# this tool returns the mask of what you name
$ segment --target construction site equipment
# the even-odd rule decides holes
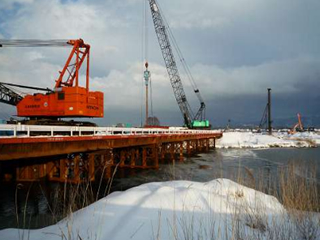
[[[303,132],[307,131],[309,132],[313,132],[315,131],[315,127],[312,126],[306,127],[302,124],[301,115],[300,113],[297,113],[298,122],[293,126],[291,130],[288,131],[290,132],[288,133],[293,134],[297,132]]]
[[[24,98],[18,94],[7,87],[6,87],[4,83],[0,83],[0,102],[15,106]]]
[[[303,127],[302,120],[301,122],[301,117],[300,113],[297,113],[298,122],[296,123],[290,131],[290,134],[293,134],[297,132],[301,132],[305,131]]]
[[[53,90],[46,88],[40,88],[7,83],[0,83],[0,102],[16,106],[17,110],[17,116],[22,117],[27,117],[31,119],[51,119],[81,117],[103,117],[103,93],[98,91],[89,91],[89,65],[90,45],[85,43],[81,38],[74,40],[49,40],[45,41],[41,40],[0,40],[0,47],[37,47],[72,46],[71,52],[56,82]],[[11,89],[12,86],[32,89],[40,91],[46,91],[46,93],[38,93],[31,95],[29,94],[22,96]],[[80,69],[86,60],[85,87],[80,86],[79,80],[80,74]]]
[[[159,6],[156,0],[148,0],[150,7],[155,30],[166,67],[176,100],[183,116],[185,125],[189,128],[209,128],[210,124],[208,120],[205,120],[205,104],[198,88],[197,87],[188,67],[176,42],[169,27],[165,22],[161,14]],[[196,94],[200,102],[200,107],[196,114],[194,115],[188,102],[183,87],[182,83],[172,49],[169,39],[170,36],[173,40],[174,46],[177,50],[179,56],[185,70],[193,86],[195,94]]]
[[[271,88],[268,88],[268,101],[262,116],[262,118],[259,125],[258,130],[260,131],[265,125],[265,127],[271,135],[272,131],[272,126],[271,109]]]
[[[149,101],[148,103],[149,96],[148,91],[149,87],[150,75],[150,71],[148,69],[148,62],[145,63],[146,70],[144,72],[145,87],[146,95],[146,115],[145,126],[149,125],[148,124],[149,112]]]

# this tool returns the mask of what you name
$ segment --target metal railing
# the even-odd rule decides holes
[[[212,130],[194,130],[178,128],[171,128],[167,129],[159,128],[132,128],[110,127],[97,127],[63,126],[50,126],[38,125],[4,124],[0,124],[0,138],[17,137],[43,136],[51,136],[49,137],[58,136],[97,136],[120,135],[143,135],[166,134],[209,134],[220,133],[220,131]]]

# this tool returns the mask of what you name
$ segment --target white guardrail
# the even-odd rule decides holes
[[[137,135],[160,134],[206,134],[219,133],[219,131],[213,130],[193,130],[177,128],[171,128],[167,129],[159,128],[132,128],[110,127],[97,127],[63,126],[48,126],[40,125],[0,124],[0,138],[15,137],[22,137],[39,136],[43,135],[48,136],[83,136],[81,135],[90,136],[96,136],[121,135]]]

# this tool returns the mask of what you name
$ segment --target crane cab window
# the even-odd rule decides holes
[[[63,92],[59,92],[58,95],[58,100],[64,100],[65,98],[65,93]]]

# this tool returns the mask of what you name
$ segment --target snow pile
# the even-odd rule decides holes
[[[284,139],[297,140],[303,140],[312,142],[318,145],[320,145],[320,133],[318,132],[298,132],[294,134],[282,133],[277,134]]]
[[[265,133],[240,132],[225,132],[221,138],[216,141],[216,147],[219,148],[259,148],[282,147],[313,147],[315,144],[306,137],[304,138],[299,138],[291,136],[287,134],[277,134],[269,135]]]
[[[142,239],[226,239],[233,235],[236,227],[240,227],[247,234],[264,233],[269,226],[277,223],[277,219],[285,213],[283,206],[273,197],[243,186],[226,179],[217,179],[206,183],[202,183],[187,181],[176,181],[145,184],[128,190],[124,192],[116,192],[83,209],[76,212],[71,216],[54,225],[41,229],[35,230],[7,229],[0,231],[0,239],[24,239],[37,240],[44,239],[48,240],[57,239],[109,239],[113,240]]]

